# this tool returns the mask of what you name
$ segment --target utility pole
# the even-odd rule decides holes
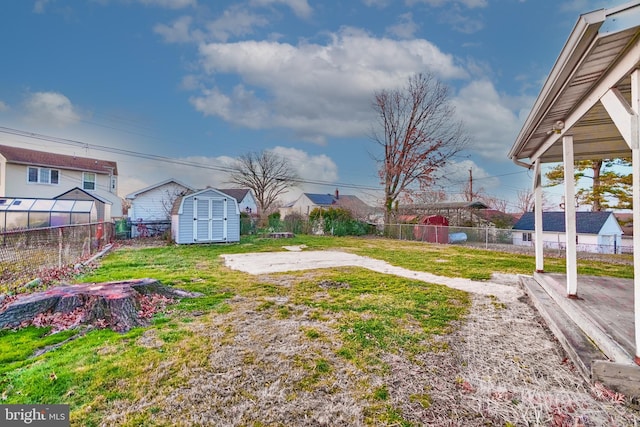
[[[472,172],[472,168],[469,168],[469,190],[468,201],[471,202],[473,201],[473,183]]]

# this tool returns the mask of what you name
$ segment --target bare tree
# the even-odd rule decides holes
[[[470,142],[461,121],[456,120],[454,107],[449,103],[449,88],[430,74],[418,74],[409,78],[405,88],[392,90],[384,90],[375,93],[373,107],[378,116],[379,128],[374,134],[373,138],[376,143],[383,147],[384,157],[378,160],[380,164],[378,172],[384,186],[385,206],[385,222],[389,222],[395,204],[401,194],[406,192],[412,188],[424,190],[429,188],[436,176],[436,172],[450,161]]]
[[[230,177],[230,182],[252,190],[256,198],[258,205],[259,211],[262,216],[268,215],[278,197],[290,188],[295,187],[298,183],[299,178],[290,163],[287,159],[271,151],[265,150],[259,152],[250,152],[242,155],[238,158]]]
[[[171,219],[173,208],[176,201],[179,198],[186,195],[190,191],[180,186],[175,186],[171,188],[164,190],[161,201],[163,211],[167,220]]]

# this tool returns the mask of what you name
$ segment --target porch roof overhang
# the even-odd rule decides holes
[[[508,156],[516,163],[529,168],[538,159],[541,163],[561,162],[563,158],[562,136],[573,135],[575,160],[630,157],[631,149],[603,104],[601,99],[606,96],[616,98],[613,103],[621,108],[630,109],[632,92],[631,73],[640,66],[640,0],[636,0],[611,9],[602,9],[581,15],[553,67]]]

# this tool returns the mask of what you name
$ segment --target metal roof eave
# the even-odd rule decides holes
[[[605,9],[600,9],[580,16],[542,88],[514,144],[509,153],[509,159],[518,160],[517,155],[538,126],[546,113],[568,80],[596,37],[601,26],[606,18]]]
[[[602,9],[581,15],[547,79],[508,156],[515,163],[528,168],[533,165],[521,161],[528,158],[532,162],[544,158],[548,161],[562,161],[546,157],[557,157],[557,153],[545,153],[574,125],[594,106],[602,95],[625,77],[632,68],[637,67],[640,62],[632,57],[640,57],[639,50],[637,17],[640,13],[640,0],[636,0],[614,8]],[[609,58],[603,58],[602,52],[612,40],[628,42],[627,48],[617,52],[623,56],[613,55]],[[552,129],[553,118],[558,119],[560,111],[565,125],[562,134],[547,132],[548,137],[541,139],[541,126]],[[577,85],[584,85],[584,77],[593,72],[593,65],[603,66],[601,79],[593,81],[592,85],[586,86],[583,93]],[[575,98],[578,93],[582,93],[581,97]],[[574,105],[567,111],[567,105]],[[603,85],[608,85],[603,92]]]

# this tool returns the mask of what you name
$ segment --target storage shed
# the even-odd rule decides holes
[[[437,243],[442,243],[444,244],[449,243],[449,223],[446,217],[439,215],[423,216],[414,227],[413,233],[416,240]]]
[[[172,214],[172,238],[176,243],[181,244],[225,242],[236,242],[240,240],[240,213],[237,200],[215,189],[209,188],[187,195],[183,196],[176,200]]]

